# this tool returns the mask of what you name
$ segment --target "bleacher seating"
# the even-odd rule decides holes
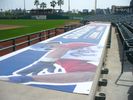
[[[105,21],[115,23],[121,22],[125,22],[129,23],[133,25],[133,23],[130,22],[133,22],[133,14],[105,14],[107,15],[103,14],[99,14],[95,15],[89,15],[84,17],[84,20],[89,21],[102,21],[107,22]]]
[[[126,25],[128,24],[121,23],[117,23],[116,25],[118,30],[119,36],[121,40],[123,45],[122,54],[122,59],[121,57],[122,64],[121,73],[117,79],[115,83],[117,84],[117,83],[121,76],[124,71],[125,60],[126,61],[127,60],[133,64],[133,32],[130,31]],[[125,59],[125,54],[127,57],[127,59]]]
[[[133,33],[127,28],[125,24],[121,23],[118,23],[117,25],[119,33],[120,33],[121,40],[123,44],[123,50],[124,52],[122,53],[126,53],[127,58],[132,64],[133,62]],[[122,63],[124,63],[124,59],[122,58],[123,59]]]

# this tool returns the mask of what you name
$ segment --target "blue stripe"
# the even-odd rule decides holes
[[[14,77],[9,77],[9,82],[18,83],[22,83],[29,82],[34,80],[32,77],[28,76],[12,76]]]
[[[30,86],[33,86],[43,88],[55,90],[67,92],[71,92],[71,94],[74,90],[76,85],[49,85],[35,84],[30,84]],[[18,83],[24,83],[34,81],[34,79],[32,77],[28,76],[15,76],[13,77],[9,77],[9,82]]]
[[[74,89],[75,89],[76,85],[42,85],[38,84],[40,85],[36,84],[32,84],[29,86],[33,86],[43,88],[55,90],[60,91],[66,92],[73,93]]]
[[[17,55],[10,57],[7,59],[1,61],[0,64],[0,73],[1,77],[3,75],[10,75],[15,71],[29,65],[30,64],[31,64],[37,60],[41,57],[47,52],[45,51],[39,51],[27,50],[25,51],[17,54]]]

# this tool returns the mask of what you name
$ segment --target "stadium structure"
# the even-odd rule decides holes
[[[0,90],[2,94],[0,94],[0,100],[15,100],[22,99],[35,100],[39,98],[41,100],[47,99],[48,100],[98,100],[133,100],[133,36],[133,0],[131,1],[129,6],[121,6],[113,5],[111,10],[109,9],[99,9],[96,7],[97,3],[97,0],[95,0],[95,14],[85,16],[79,25],[74,27],[69,25],[64,27],[60,29],[56,29],[38,32],[37,34],[28,35],[23,38],[17,38],[8,40],[0,41],[1,45],[4,46],[8,41],[13,45],[2,48],[3,52],[7,52],[11,47],[13,52],[2,56],[0,60]],[[32,10],[31,12],[36,15],[36,13],[45,13],[41,10]],[[25,43],[27,47],[18,50],[17,47]],[[47,13],[50,11],[51,14],[53,10],[48,10]],[[35,45],[32,41],[36,40]]]

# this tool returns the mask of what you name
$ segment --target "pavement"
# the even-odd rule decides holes
[[[104,78],[108,80],[108,85],[105,87],[98,87],[100,88],[96,91],[98,92],[102,92],[106,94],[106,100],[133,100],[133,76],[131,71],[133,67],[132,66],[129,62],[126,61],[124,69],[124,72],[118,81],[116,85],[115,82],[120,74],[121,70],[121,58],[120,54],[121,54],[119,46],[121,48],[118,37],[117,38],[118,33],[116,33],[114,28],[112,28],[112,34],[111,43],[111,47],[107,49],[107,53],[104,66],[105,67],[109,69],[109,74],[105,75],[101,75],[101,78]],[[30,86],[26,86],[21,84],[17,84],[0,81],[0,100],[88,100],[89,96],[89,95],[76,94],[60,92],[60,91],[49,90],[45,89],[32,87]]]
[[[111,46],[112,47],[107,50],[107,55],[105,63],[105,67],[109,69],[109,74],[107,75],[103,75],[102,77],[108,80],[108,85],[106,87],[102,87],[100,88],[100,92],[102,92],[106,93],[106,100],[133,100],[133,77],[131,69],[132,71],[133,69],[133,65],[131,64],[125,59],[124,70],[123,74],[122,75],[118,81],[116,85],[115,83],[121,72],[122,65],[121,64],[121,57],[122,51],[121,53],[122,46],[118,37],[118,33],[117,32],[116,33],[114,28],[112,28],[112,29]]]

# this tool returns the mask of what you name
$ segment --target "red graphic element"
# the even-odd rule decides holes
[[[96,66],[90,63],[87,63],[87,61],[72,59],[61,59],[56,62],[58,64],[66,70],[66,72],[79,72],[86,71],[95,72],[96,70]]]
[[[58,47],[73,49],[76,49],[85,47],[89,46],[93,46],[93,44],[86,43],[82,42],[76,42],[78,43],[73,43],[63,44]]]

